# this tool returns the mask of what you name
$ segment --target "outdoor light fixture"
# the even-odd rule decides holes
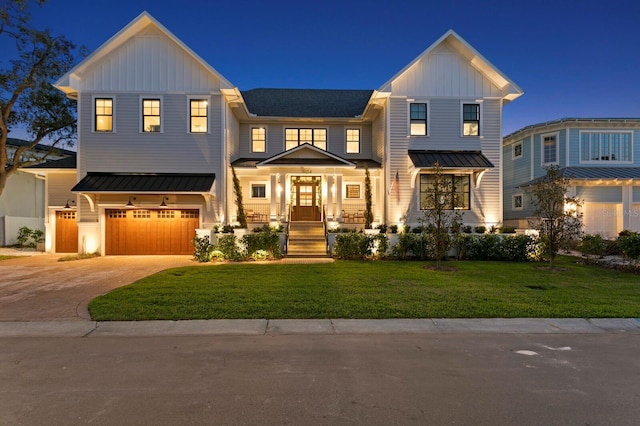
[[[132,201],[132,200],[136,200],[136,197],[130,196],[128,200],[128,203],[124,206],[127,207],[134,207],[134,205]]]
[[[170,200],[169,199],[169,198],[165,196],[165,197],[162,198],[162,203],[161,201],[160,207],[167,207],[166,201]]]
[[[68,199],[65,204],[64,209],[70,209],[72,204],[73,205],[75,206],[76,203],[75,200],[69,199]]]

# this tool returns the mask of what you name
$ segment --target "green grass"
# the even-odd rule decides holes
[[[15,257],[15,256],[0,255],[0,261],[5,260],[11,259]]]
[[[334,263],[305,265],[289,264],[233,264],[176,268],[159,273],[95,299],[88,305],[93,320],[209,319],[220,318],[407,318],[573,317],[580,318],[605,317],[640,317],[640,280],[637,275],[577,264],[575,258],[559,258],[557,270],[548,270],[544,264],[496,262],[447,262],[445,266],[455,266],[459,270],[446,272],[426,269],[424,262],[376,262],[338,261]]]

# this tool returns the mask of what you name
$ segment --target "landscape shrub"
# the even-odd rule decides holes
[[[246,248],[247,253],[251,255],[251,257],[255,259],[257,250],[266,252],[268,258],[281,258],[282,254],[280,248],[280,239],[277,231],[265,224],[257,233],[243,235],[243,240],[242,240]],[[262,257],[259,253],[257,256]]]
[[[16,239],[19,245],[24,247],[28,247],[35,248],[37,244],[44,241],[44,233],[42,230],[38,229],[33,230],[28,227],[24,226],[19,228]]]
[[[510,236],[491,234],[473,235],[461,234],[456,237],[456,246],[458,253],[458,259],[471,260],[489,260],[512,261],[526,261],[533,258],[536,250],[536,243],[534,239],[527,235],[518,235]]]
[[[208,262],[213,258],[212,254],[214,247],[211,245],[209,236],[199,237],[196,235],[192,241],[194,248],[193,256],[196,261],[201,262]]]
[[[577,248],[583,255],[588,256],[593,256],[600,257],[604,256],[606,248],[606,244],[604,239],[598,234],[593,235],[585,234],[581,238]]]
[[[236,238],[234,234],[229,234],[218,238],[217,242],[214,247],[216,251],[217,250],[221,252],[224,259],[228,260],[237,261],[245,260],[247,257],[246,252],[239,247],[236,243]]]
[[[333,257],[340,259],[364,259],[371,256],[373,247],[374,238],[367,234],[352,232],[337,234],[333,248]]]
[[[620,249],[622,253],[627,259],[636,260],[640,259],[640,233],[633,232],[629,231],[622,231],[617,240],[617,244]]]
[[[474,228],[474,232],[480,234],[484,234],[486,231],[486,227],[484,226],[477,226]]]
[[[403,233],[399,235],[397,243],[391,248],[391,253],[393,257],[399,260],[415,259],[418,260],[427,260],[433,258],[433,244],[428,234],[424,233]]]
[[[387,253],[389,249],[389,239],[386,234],[382,233],[382,232],[374,236],[374,246],[376,250],[376,257],[381,258],[386,257]]]

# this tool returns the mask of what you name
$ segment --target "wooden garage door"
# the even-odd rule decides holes
[[[195,230],[199,225],[199,210],[128,210],[106,210],[106,220],[105,251],[107,255],[134,255],[157,254],[193,254],[192,239],[195,235]]]
[[[76,211],[56,211],[56,223],[55,227],[56,231],[55,249],[56,253],[78,253],[78,228],[76,218]]]

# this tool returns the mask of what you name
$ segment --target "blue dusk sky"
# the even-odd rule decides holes
[[[640,6],[636,0],[592,1],[539,0],[523,2],[516,0],[477,1],[353,0],[294,1],[112,0],[101,2],[81,0],[49,0],[42,8],[32,7],[33,22],[40,26],[46,26],[93,51],[143,11],[147,11],[200,56],[241,90],[266,88],[377,89],[451,28],[525,91],[524,95],[504,108],[503,131],[505,135],[531,124],[567,117],[640,117]]]

